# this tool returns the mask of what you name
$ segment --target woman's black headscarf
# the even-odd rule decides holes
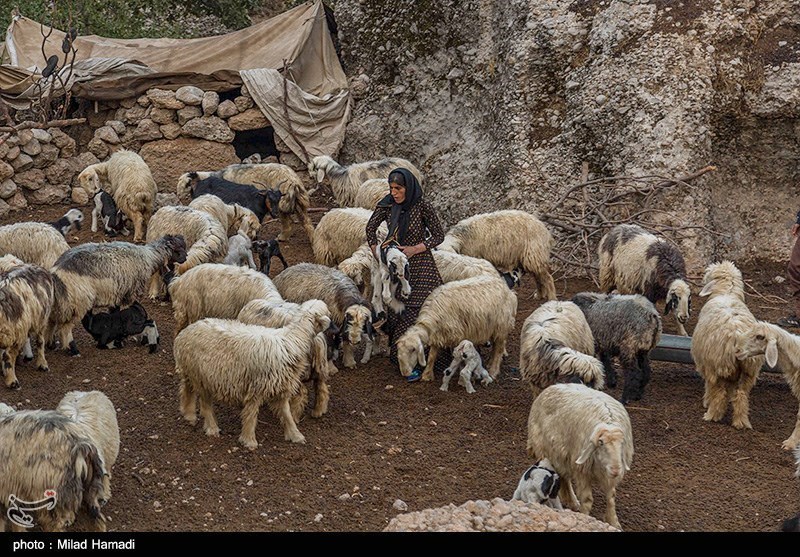
[[[378,203],[378,207],[391,207],[391,213],[389,222],[387,240],[394,238],[398,241],[400,245],[405,245],[406,234],[408,227],[411,209],[423,197],[423,191],[415,176],[408,169],[402,168],[397,168],[390,173],[388,179],[388,183],[395,183],[404,187],[406,191],[405,195],[405,199],[402,204],[395,203],[390,193]]]

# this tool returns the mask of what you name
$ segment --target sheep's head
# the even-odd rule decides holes
[[[462,340],[456,347],[453,351],[453,358],[463,360],[461,361],[466,362],[472,358],[477,355],[479,357],[478,353],[474,345],[471,341],[467,340]]]
[[[706,269],[703,280],[704,286],[698,295],[702,296],[708,296],[714,294],[733,294],[744,300],[744,286],[740,270],[731,262],[726,260],[719,263],[710,264]]]
[[[513,290],[515,287],[519,286],[521,282],[521,278],[524,273],[523,269],[517,268],[513,270],[508,272],[500,272],[501,276],[504,280],[509,288]]]
[[[626,461],[625,450],[625,435],[621,428],[616,425],[600,423],[596,426],[587,439],[584,447],[575,464],[582,465],[591,460],[604,472],[606,476],[619,481],[630,468],[630,463]]]
[[[606,298],[606,296],[602,294],[589,292],[580,292],[573,296],[574,297],[570,300],[583,310],[587,309],[597,302]]]
[[[68,211],[64,216],[67,220],[76,230],[80,230],[84,217],[83,213],[80,209],[74,208]]]
[[[674,310],[677,320],[684,325],[689,319],[691,310],[691,290],[689,286],[685,281],[679,279],[674,281],[670,285],[666,297],[666,302],[664,312],[665,315]]]
[[[778,350],[777,346],[778,336],[777,332],[773,329],[775,326],[762,322],[757,322],[737,338],[735,355],[738,360],[743,360],[761,355],[765,355],[767,364],[773,368],[777,363],[778,357]]]
[[[334,161],[330,157],[322,155],[314,157],[308,165],[308,171],[309,175],[316,178],[317,183],[321,183],[325,177],[329,163]]]
[[[525,471],[520,480],[513,497],[514,500],[519,500],[530,503],[532,502],[543,504],[551,499],[555,499],[558,495],[561,483],[560,477],[547,459],[541,459]]]
[[[314,333],[318,334],[326,330],[331,324],[329,308],[323,301],[317,299],[313,299],[305,302],[301,305],[301,309],[311,316],[314,322]]]
[[[161,240],[168,250],[167,258],[164,266],[169,267],[175,263],[184,263],[187,258],[187,249],[185,240],[182,235],[165,235]]]
[[[397,340],[397,358],[401,373],[404,377],[410,375],[415,366],[426,367],[426,358],[424,348],[424,344],[419,332],[413,326]]]
[[[275,189],[266,189],[265,192],[265,206],[269,215],[274,219],[279,217],[279,208],[280,202],[282,195],[282,191]]]
[[[100,179],[94,164],[90,165],[78,174],[78,183],[87,193],[90,197],[93,196],[101,189],[100,184]]]
[[[345,315],[343,331],[343,335],[346,342],[355,345],[359,343],[363,334],[367,334],[367,327],[371,322],[371,310],[367,307],[359,304],[355,304],[348,307],[345,311]]]
[[[389,273],[389,278],[392,283],[400,286],[399,297],[404,300],[409,298],[411,291],[411,287],[409,281],[410,274],[408,260],[405,254],[396,247],[391,247],[386,252],[386,262]]]

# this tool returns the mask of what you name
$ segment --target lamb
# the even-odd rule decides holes
[[[235,235],[229,237],[227,254],[221,263],[228,265],[241,266],[245,266],[254,270],[257,268],[254,261],[252,253],[253,243],[249,237],[240,231]]]
[[[649,353],[659,342],[662,329],[661,319],[654,305],[642,295],[609,295],[586,292],[575,294],[572,300],[584,313],[594,338],[595,350],[605,370],[607,383],[610,388],[616,387],[616,375],[611,357],[618,356],[625,374],[625,382],[621,400],[623,404],[641,399],[645,387],[649,381],[651,374]]]
[[[737,429],[752,429],[749,417],[749,394],[756,381],[765,360],[764,356],[756,356],[741,360],[736,359],[736,348],[745,332],[755,326],[757,321],[744,303],[744,288],[741,273],[731,261],[724,261],[707,266],[699,296],[709,296],[699,315],[692,339],[691,354],[697,370],[704,379],[705,386],[702,406],[707,409],[703,419],[707,421],[719,421],[725,416],[729,399],[733,409],[732,426]]]
[[[679,334],[683,336],[689,336],[684,325],[689,319],[691,307],[691,291],[686,281],[686,267],[684,259],[679,249],[664,239],[649,233],[637,225],[617,225],[603,236],[598,247],[600,287],[606,293],[616,289],[622,294],[642,294],[655,304],[658,300],[665,300],[664,316],[674,311],[677,323]]]
[[[86,507],[93,518],[100,519],[100,509],[111,495],[106,492],[106,469],[100,457],[98,448],[87,436],[83,427],[77,422],[56,411],[35,410],[31,411],[19,411],[0,416],[0,531],[5,530],[5,518],[9,517],[17,530],[34,526],[34,518],[18,506],[17,502],[40,502],[48,506],[36,512],[35,520],[46,531],[60,531],[72,524],[82,507]],[[42,498],[53,498],[49,503]]]
[[[759,321],[744,330],[742,334],[737,340],[735,356],[740,361],[757,356],[764,355],[767,364],[771,367],[778,365],[794,396],[800,400],[800,337],[792,334],[775,325],[763,321]],[[799,409],[794,429],[791,435],[782,444],[783,450],[795,450],[800,444],[800,409]]]
[[[301,305],[301,313],[296,320],[280,329],[244,324],[236,321],[208,318],[193,323],[181,331],[175,338],[174,349],[176,372],[180,378],[180,406],[183,417],[192,424],[196,422],[195,397],[199,396],[205,434],[218,437],[219,431],[212,405],[215,400],[242,405],[242,430],[239,440],[246,448],[253,450],[258,446],[255,429],[260,406],[266,401],[283,425],[285,439],[297,443],[305,443],[305,438],[296,427],[295,419],[306,403],[299,396],[311,357],[309,348],[315,336],[326,329],[330,323],[328,308],[318,300],[311,300]]]
[[[416,321],[397,341],[398,362],[402,374],[407,377],[417,363],[426,367],[421,380],[428,381],[433,379],[433,367],[440,349],[454,347],[463,340],[469,340],[475,344],[482,344],[491,341],[493,348],[488,370],[493,380],[497,380],[508,337],[514,327],[517,304],[517,297],[499,277],[480,276],[444,284],[434,289],[422,305]],[[430,345],[430,351],[426,361],[424,350],[425,345]]]
[[[561,477],[560,497],[571,508],[590,515],[593,501],[592,484],[598,484],[605,494],[606,504],[605,521],[615,527],[620,528],[615,502],[616,488],[632,465],[634,449],[630,419],[623,405],[607,394],[580,384],[555,384],[547,388],[533,401],[528,420],[527,453],[532,458],[546,458]],[[572,486],[574,480],[577,491],[577,501]]]
[[[355,199],[362,184],[369,179],[378,178],[388,179],[390,172],[399,167],[405,168],[412,172],[422,185],[423,177],[421,173],[412,163],[405,159],[394,157],[342,166],[328,156],[315,156],[308,165],[309,176],[316,177],[317,182],[321,183],[325,177],[329,179],[336,203],[342,207],[355,207]],[[385,194],[388,194],[388,180],[386,184]],[[374,210],[374,205],[370,208]]]
[[[226,203],[239,205],[249,209],[256,215],[261,223],[268,214],[273,218],[279,218],[278,208],[281,196],[281,191],[272,189],[262,190],[248,184],[240,184],[223,179],[217,176],[213,176],[200,180],[196,172],[190,172],[189,177],[189,184],[192,199],[205,194],[215,195]]]
[[[0,255],[11,254],[29,264],[37,265],[46,269],[50,269],[55,261],[70,247],[61,233],[48,223],[32,222],[21,222],[7,225],[0,226]]]
[[[513,495],[512,500],[519,500],[528,503],[542,504],[557,510],[564,510],[558,495],[561,485],[561,479],[548,459],[544,458],[535,463],[524,472]]]
[[[365,181],[361,184],[356,192],[353,204],[354,207],[362,207],[370,210],[374,210],[380,200],[390,193],[387,178],[374,178]]]
[[[327,413],[329,401],[328,379],[338,371],[329,357],[329,350],[326,333],[328,329],[315,335],[309,348],[311,356],[311,364],[308,376],[303,378],[303,382],[311,379],[314,383],[315,395],[315,406],[311,413],[312,417],[318,418]],[[244,306],[237,317],[238,321],[246,324],[277,328],[286,326],[302,315],[301,306],[290,302],[281,302],[277,303],[262,299],[255,299]]]
[[[581,309],[574,303],[567,301],[550,301],[543,304],[528,316],[523,324],[520,336],[520,359],[519,368],[521,376],[531,387],[534,399],[546,388],[563,378],[571,379],[575,378],[593,388],[600,389],[604,388],[604,371],[602,363],[594,357],[595,343],[592,331]]]
[[[0,273],[0,348],[2,355],[4,382],[7,388],[18,389],[20,385],[15,372],[17,356],[29,342],[30,335],[34,337],[37,347],[34,364],[40,371],[48,371],[49,367],[45,355],[45,339],[54,302],[54,285],[53,278],[49,272],[39,266],[26,264],[19,264],[19,260],[10,255],[0,259],[0,265],[8,270]]]
[[[55,302],[50,321],[50,332],[59,338],[62,348],[69,348],[71,355],[78,355],[79,351],[73,337],[73,329],[90,309],[119,307],[131,305],[141,294],[149,278],[172,265],[186,261],[186,244],[181,236],[168,235],[142,246],[125,242],[85,243],[66,251],[55,263],[51,270],[54,283]]]
[[[269,276],[271,265],[271,261],[272,257],[278,257],[285,269],[288,265],[280,250],[279,243],[274,239],[268,240],[259,240],[253,241],[252,245],[259,257],[259,271],[268,276]]]
[[[410,274],[407,258],[395,242],[375,248],[379,253],[380,259],[373,259],[372,267],[371,283],[373,287],[372,301],[374,310],[379,313],[383,312],[383,303],[387,304],[394,313],[399,314],[403,312],[405,308],[404,300],[409,298],[411,291],[411,287],[408,281]]]
[[[148,166],[141,156],[132,151],[122,149],[112,154],[107,161],[88,166],[78,176],[78,182],[92,198],[101,189],[105,189],[114,199],[117,206],[134,225],[134,243],[141,242],[145,237],[145,228],[152,214],[157,191],[157,187]]]
[[[236,234],[237,232],[241,231],[251,239],[255,239],[260,228],[261,224],[257,216],[250,210],[237,204],[227,204],[218,197],[214,195],[205,194],[195,198],[188,206],[191,208],[205,212],[216,219],[225,228],[228,235]]]
[[[553,243],[553,237],[545,225],[535,216],[522,210],[502,210],[489,213],[483,213],[461,220],[448,231],[443,242],[438,246],[437,250],[454,252],[474,257],[484,258],[500,269],[516,269],[533,274],[537,282],[538,295],[545,300],[556,300],[556,292],[549,265],[550,253]]]
[[[467,392],[471,394],[475,392],[472,382],[472,378],[479,379],[485,387],[494,380],[483,367],[481,358],[472,342],[464,339],[453,351],[453,358],[449,367],[445,371],[442,385],[439,390],[447,391],[452,377],[459,369],[463,364],[463,367],[460,372],[458,384],[465,387]]]
[[[126,219],[124,213],[117,208],[112,196],[100,189],[93,197],[94,207],[92,211],[92,223],[91,228],[92,232],[98,232],[98,222],[102,222],[105,233],[113,237],[121,233],[125,235],[130,234],[125,225]]]
[[[82,318],[81,322],[84,328],[94,338],[99,349],[121,348],[125,339],[130,336],[141,335],[141,344],[148,344],[150,353],[156,353],[160,339],[155,321],[150,319],[145,309],[137,301],[129,307],[124,309],[114,308],[108,312],[94,313],[90,311]]]
[[[363,334],[374,337],[371,319],[371,309],[353,282],[340,271],[332,268],[310,263],[301,263],[287,268],[274,278],[274,284],[283,298],[287,301],[298,303],[317,298],[325,302],[330,310],[332,321],[340,328],[343,339],[343,363],[345,367],[352,368],[356,365],[353,352],[354,346],[360,343]]]
[[[62,236],[66,237],[66,235],[74,230],[80,230],[84,217],[81,210],[74,208],[68,211],[60,218],[50,223],[48,223],[60,232]]]
[[[193,268],[171,281],[168,287],[173,306],[176,334],[190,324],[200,319],[208,317],[227,319],[235,319],[244,306],[249,302],[256,299],[262,299],[277,303],[284,301],[275,285],[267,276],[249,268],[207,263]]]
[[[369,210],[358,208],[341,208],[328,211],[319,221],[316,228],[312,248],[316,263],[329,266],[337,265],[352,255],[361,245],[366,243],[366,226],[372,214]],[[387,228],[384,222],[379,228],[378,238],[381,242],[386,236]]]

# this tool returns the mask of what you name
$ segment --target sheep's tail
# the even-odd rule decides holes
[[[283,193],[279,201],[279,211],[285,214],[290,214],[296,212],[296,208],[298,199],[298,192],[299,186],[292,181],[285,180],[279,184],[278,188]]]
[[[142,206],[147,206],[151,200],[151,196],[148,192],[140,191],[134,195],[135,200]]]
[[[555,349],[554,352],[560,363],[559,370],[559,375],[563,377],[574,377],[580,379],[582,383],[590,387],[601,391],[605,385],[603,364],[596,358],[564,346]]]

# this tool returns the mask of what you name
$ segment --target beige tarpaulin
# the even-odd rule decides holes
[[[289,113],[293,124],[295,116],[318,122],[327,122],[334,113],[346,118],[349,114],[348,83],[336,54],[327,25],[321,0],[307,2],[259,24],[224,35],[197,39],[110,39],[94,35],[80,36],[75,40],[76,60],[81,61],[70,84],[72,94],[77,97],[101,100],[120,99],[140,94],[152,87],[175,89],[184,85],[193,85],[205,90],[225,91],[239,87],[243,81],[239,71],[263,69],[282,70],[285,61],[291,65],[290,99]],[[31,80],[36,80],[45,62],[42,55],[42,36],[39,23],[21,16],[14,18],[7,33],[0,74],[0,96],[9,101],[24,101],[32,95]],[[265,110],[263,106],[273,106],[275,99],[283,99],[283,78],[275,79],[254,79],[250,91],[261,98],[259,105],[269,119],[275,123],[276,130],[298,156],[305,160],[303,149],[292,140],[288,129],[280,129],[275,107]],[[343,140],[346,120],[321,128],[324,132],[303,132],[298,135],[309,153],[335,154]],[[54,28],[45,45],[47,56],[57,54],[63,59],[61,49],[64,33]],[[281,92],[264,90],[256,92],[259,87],[277,88]],[[296,127],[302,131],[307,124],[301,120]]]

